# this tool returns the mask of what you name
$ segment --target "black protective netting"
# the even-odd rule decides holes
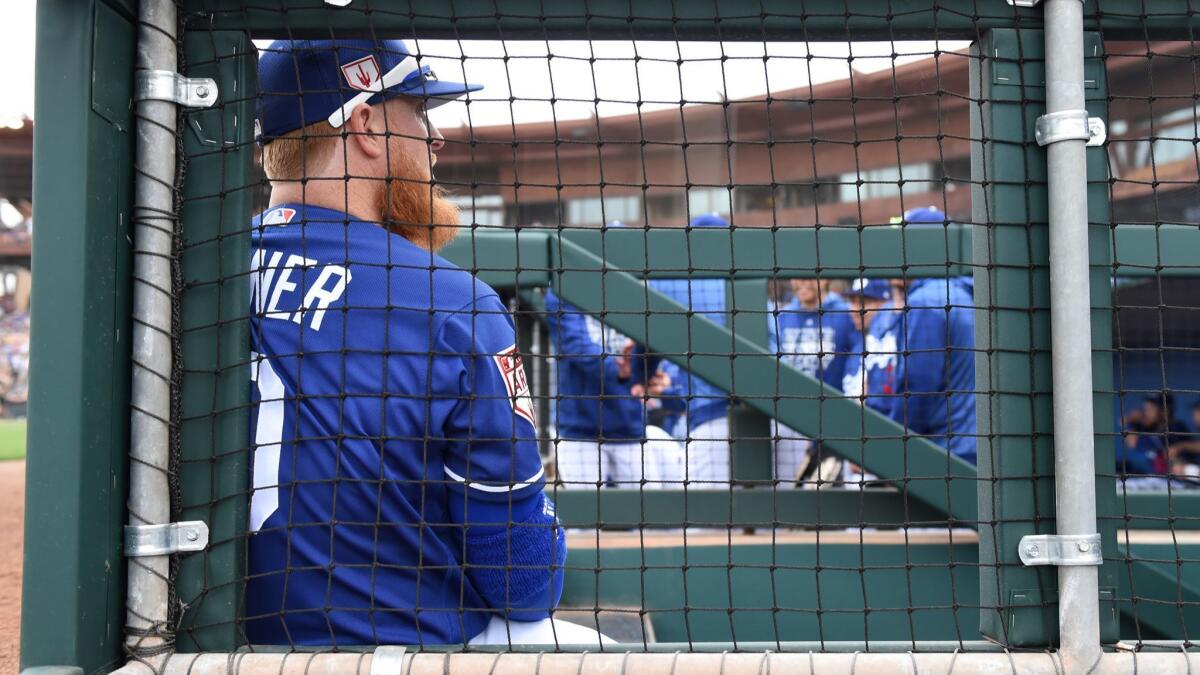
[[[1112,248],[1112,294],[1100,299],[1112,302],[1112,389],[1098,381],[1112,407],[1105,411],[1116,454],[1115,479],[1119,498],[1113,521],[1150,531],[1128,530],[1119,535],[1121,548],[1109,554],[1124,567],[1119,601],[1129,608],[1132,637],[1142,641],[1164,637],[1162,616],[1173,637],[1194,638],[1196,626],[1184,619],[1195,610],[1200,599],[1182,580],[1195,577],[1200,554],[1188,545],[1197,542],[1193,531],[1200,525],[1195,506],[1200,479],[1200,345],[1200,291],[1196,233],[1200,220],[1200,157],[1198,150],[1196,56],[1195,41],[1156,41],[1148,40],[1107,44],[1109,140],[1108,157],[1110,211],[1106,225]],[[1179,592],[1166,594],[1149,578],[1132,573],[1138,567],[1153,569],[1162,581],[1181,580]],[[1107,475],[1110,467],[1097,467]]]
[[[299,646],[588,643],[600,632],[624,645],[723,643],[777,649],[793,644],[942,642],[946,650],[1046,644],[1053,626],[1054,575],[1022,568],[1015,555],[1018,535],[1053,531],[1051,421],[1043,160],[1031,127],[1041,103],[1040,46],[967,31],[890,34],[891,13],[846,14],[844,36],[786,40],[741,31],[729,40],[509,37],[498,31],[431,38],[371,26],[390,18],[348,7],[370,30],[278,28],[227,50],[203,13],[188,18],[191,68],[257,62],[257,89],[223,87],[221,103],[183,131],[199,136],[239,114],[256,117],[256,141],[190,142],[182,264],[180,512],[215,523],[211,550],[184,560],[177,581],[181,638],[200,649],[227,650],[244,644]],[[1156,58],[1108,52],[1112,220],[1155,230],[1191,220],[1196,168],[1192,45],[1151,43]],[[1114,416],[1143,408],[1142,395],[1173,388],[1179,411],[1191,411],[1187,382],[1153,384],[1187,371],[1189,279],[1152,266],[1114,282]],[[1125,546],[1104,551],[1127,579],[1136,577]],[[1167,542],[1162,556],[1174,580],[1186,555]],[[1190,485],[1181,479],[1145,493],[1182,495]],[[868,18],[872,39],[857,39],[851,27]],[[1124,618],[1140,597],[1119,590]],[[1179,172],[1161,174],[1166,144]],[[1161,601],[1182,618],[1185,599]]]

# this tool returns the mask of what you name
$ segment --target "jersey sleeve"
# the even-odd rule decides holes
[[[536,416],[521,356],[517,350],[514,328],[508,313],[494,294],[478,295],[473,303],[450,314],[440,328],[434,344],[440,366],[451,370],[454,380],[446,384],[456,400],[442,421],[446,447],[444,471],[451,484],[465,490],[469,498],[506,503],[540,491],[544,481],[542,466],[536,443]],[[447,372],[437,374],[438,379],[445,380]]]

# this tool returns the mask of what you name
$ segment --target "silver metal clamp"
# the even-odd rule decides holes
[[[1098,533],[1082,535],[1029,535],[1022,537],[1019,543],[1019,557],[1024,566],[1097,566],[1102,564],[1101,539]]]
[[[207,545],[209,540],[209,529],[203,521],[181,521],[181,522],[153,525],[128,525],[124,527],[125,553],[126,557],[141,557],[167,555],[184,552],[202,551]]]
[[[1088,117],[1087,110],[1069,110],[1045,114],[1037,118],[1035,126],[1035,140],[1040,147],[1066,140],[1085,140],[1087,147],[1102,146],[1106,140],[1106,128],[1102,119],[1097,117]]]
[[[140,70],[135,74],[134,101],[155,100],[171,102],[184,107],[193,108],[206,108],[214,105],[218,97],[218,89],[216,81],[210,78],[189,78],[172,71],[160,70]]]
[[[401,675],[404,671],[403,667],[406,648],[401,646],[390,646],[384,645],[376,648],[373,653],[369,675]]]

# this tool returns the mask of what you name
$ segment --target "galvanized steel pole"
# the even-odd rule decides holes
[[[172,353],[172,253],[174,233],[177,105],[170,101],[146,99],[136,102],[136,175],[133,220],[133,370],[131,388],[131,432],[128,525],[165,525],[171,521],[168,478]],[[170,647],[162,637],[169,629],[169,555],[155,555],[128,558],[126,645],[131,657],[151,663],[167,658],[162,652]],[[177,71],[177,14],[174,0],[140,0],[136,69],[140,70]]]
[[[1092,367],[1087,204],[1086,138],[1077,137],[1050,142],[1047,148],[1054,434],[1057,535],[1089,535],[1097,532],[1095,486]],[[1083,7],[1081,0],[1044,0],[1046,114],[1085,111]],[[1094,565],[1058,566],[1059,635],[1063,661],[1068,673],[1086,672],[1100,660],[1098,570]]]

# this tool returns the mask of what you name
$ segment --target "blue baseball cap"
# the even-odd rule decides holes
[[[887,300],[891,299],[892,289],[891,284],[885,279],[876,279],[860,278],[853,281],[851,285],[841,294],[844,296],[858,296],[880,300]]]
[[[422,66],[403,40],[278,40],[262,50],[258,63],[258,134],[262,143],[325,119],[335,128],[340,128],[353,109],[362,104],[374,105],[400,95],[423,98],[427,108],[436,107],[470,92],[482,89],[482,85],[440,81],[429,66]]]
[[[730,223],[716,212],[709,213],[696,216],[688,224],[692,227],[730,227]]]
[[[910,209],[905,211],[900,221],[908,223],[930,223],[939,224],[946,223],[948,219],[944,213],[935,206],[929,206]]]

